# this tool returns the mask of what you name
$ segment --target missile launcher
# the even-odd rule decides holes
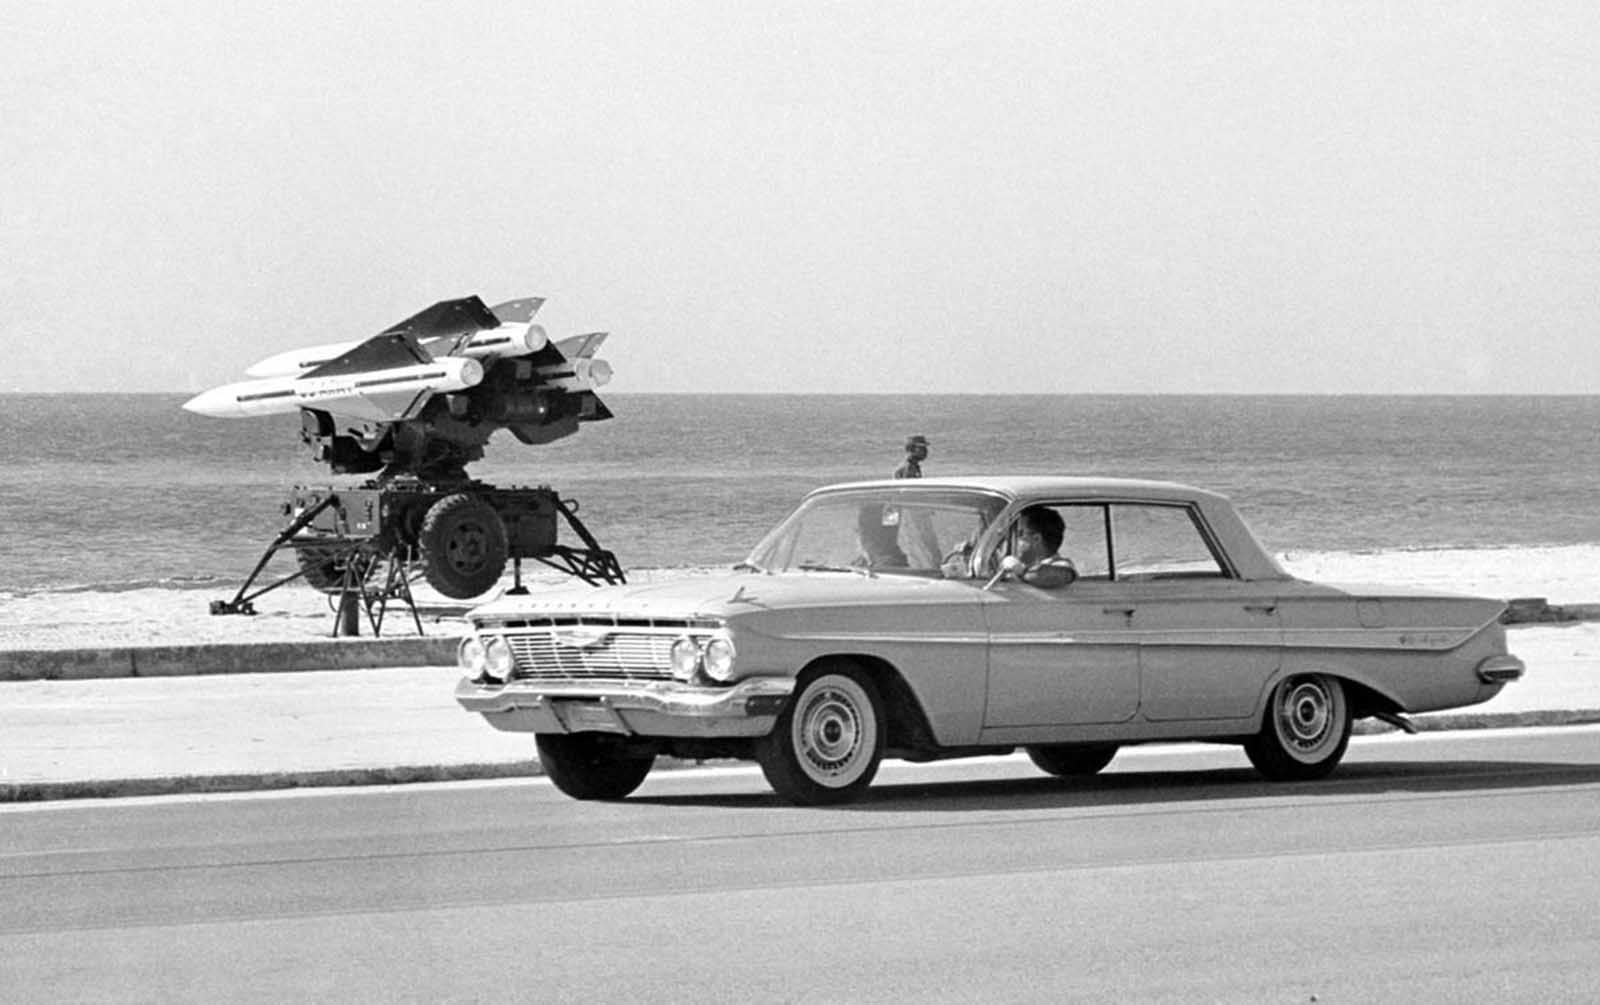
[[[365,601],[376,632],[381,624],[381,605],[394,595],[410,601],[409,583],[420,576],[447,598],[468,599],[492,589],[512,560],[520,590],[520,560],[529,557],[590,582],[619,582],[624,578],[614,555],[599,546],[570,505],[550,488],[499,488],[469,479],[467,465],[482,458],[489,437],[503,429],[528,446],[548,443],[576,433],[582,423],[612,418],[596,392],[612,375],[610,364],[595,355],[608,336],[603,331],[552,341],[533,318],[544,300],[528,297],[490,307],[476,296],[439,302],[365,340],[339,342],[279,353],[248,368],[249,380],[208,390],[184,403],[186,411],[223,418],[300,412],[302,443],[336,475],[374,475],[353,488],[297,488],[283,510],[290,520],[233,600],[212,603],[212,613],[253,613],[253,598],[297,577],[345,599],[340,624],[350,629],[352,597]],[[284,546],[295,550],[301,571],[251,593],[252,586],[273,554]],[[581,548],[561,544],[556,530],[563,519],[583,544]],[[371,582],[387,566],[382,586]]]

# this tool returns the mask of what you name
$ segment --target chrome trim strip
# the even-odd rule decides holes
[[[1284,630],[1285,646],[1292,648],[1372,649],[1395,650],[1446,651],[1456,648],[1469,640],[1478,632],[1479,628],[1442,627],[1416,627],[1356,628],[1313,628]]]
[[[904,645],[993,645],[999,647],[1059,644],[1215,647],[1280,647],[1290,649],[1342,649],[1424,651],[1449,651],[1468,641],[1479,630],[1475,628],[1323,628],[1287,629],[1264,627],[1251,629],[1142,629],[1004,633],[988,637],[968,634],[794,633],[782,637],[796,641],[858,645],[865,643]]]
[[[992,637],[965,635],[929,635],[857,633],[818,633],[790,634],[782,637],[790,640],[858,645],[863,643],[941,645],[993,645],[999,647],[1045,645],[1133,645],[1277,647],[1283,644],[1281,631],[1263,628],[1221,632],[1204,630],[1139,631],[1135,630],[1099,630],[1072,632],[1021,632],[998,634]]]

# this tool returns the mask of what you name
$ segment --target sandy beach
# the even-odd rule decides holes
[[[256,615],[211,615],[212,600],[231,599],[231,592],[149,588],[110,592],[44,592],[18,595],[0,592],[0,651],[144,646],[170,646],[313,641],[331,637],[335,626],[335,606],[333,598],[297,583],[279,588],[255,600]],[[463,612],[475,604],[496,598],[514,585],[508,576],[492,593],[467,603],[446,598],[421,585],[414,587],[414,599],[425,636],[458,636],[464,629]],[[416,637],[417,627],[403,603],[390,603],[382,624],[383,638]],[[630,571],[629,582],[649,582],[669,577],[704,575],[714,570],[700,569]],[[567,578],[553,574],[523,577],[529,594],[566,587]],[[371,637],[371,624],[363,617],[359,634]]]

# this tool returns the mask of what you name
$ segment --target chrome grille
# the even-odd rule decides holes
[[[555,633],[508,633],[506,637],[516,661],[513,677],[520,679],[584,680],[599,679],[642,680],[671,680],[669,655],[674,636],[616,634],[603,644],[580,648],[559,643]]]
[[[662,621],[581,617],[531,619],[482,624],[480,630],[503,635],[516,661],[512,679],[552,681],[609,681],[642,682],[671,680],[670,649],[675,640],[686,633],[703,634],[717,626],[716,622],[676,620]]]

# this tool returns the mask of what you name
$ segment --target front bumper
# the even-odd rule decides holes
[[[760,737],[771,732],[781,708],[795,687],[793,678],[754,677],[723,688],[660,682],[645,684],[554,683],[543,681],[512,681],[503,685],[481,683],[465,678],[458,683],[454,697],[463,708],[482,714],[489,724],[503,731],[545,733],[603,732],[642,737],[709,738]]]

